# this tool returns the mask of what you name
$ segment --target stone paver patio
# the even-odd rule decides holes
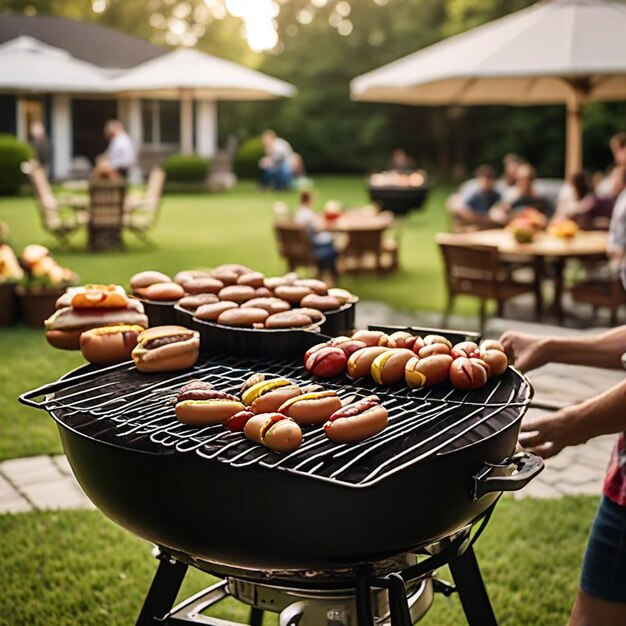
[[[43,456],[15,459],[0,463],[0,513],[16,513],[38,510],[66,508],[75,509],[90,509],[94,508],[75,480],[65,456]],[[604,475],[615,435],[597,438],[583,445],[565,450],[555,458],[547,461],[545,471],[514,497],[558,498],[567,495],[600,495]],[[591,368],[551,364],[531,373],[529,377],[535,389],[534,404],[542,408],[531,408],[528,415],[535,415],[583,400],[603,391],[623,379],[624,372],[598,370]],[[357,327],[363,327],[368,323],[437,327],[442,323],[439,315],[428,313],[401,313],[379,303],[362,302],[358,307]],[[499,319],[492,319],[487,326],[484,336],[497,338],[503,332],[510,329],[539,334],[562,334],[598,333],[602,329],[578,330]],[[476,319],[452,317],[448,327],[471,330],[479,327]]]

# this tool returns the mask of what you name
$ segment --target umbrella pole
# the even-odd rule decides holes
[[[584,99],[584,91],[571,84],[571,95],[566,104],[566,176],[582,171],[583,167],[583,148],[582,125],[582,103]]]

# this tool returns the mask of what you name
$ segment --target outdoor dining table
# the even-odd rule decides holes
[[[383,271],[383,267],[397,269],[397,242],[391,256],[385,240],[385,233],[396,226],[394,216],[391,212],[379,212],[373,213],[368,211],[356,209],[342,212],[337,218],[325,221],[325,229],[333,234],[336,248],[339,252],[344,271]],[[345,269],[348,265],[352,266],[352,270]],[[386,266],[384,259],[390,260]]]
[[[330,231],[348,233],[352,231],[368,231],[379,230],[383,231],[394,226],[395,221],[392,213],[384,212],[373,214],[357,211],[346,211],[333,220],[325,219],[325,228]]]
[[[604,257],[607,251],[608,231],[580,231],[571,239],[563,239],[544,232],[537,233],[531,243],[518,243],[510,231],[503,229],[493,229],[466,233],[444,235],[447,243],[464,246],[496,246],[500,254],[514,261],[532,257],[536,275],[536,280],[541,281],[546,275],[546,269],[549,264],[554,284],[554,297],[553,308],[555,316],[560,322],[563,318],[563,307],[562,300],[564,288],[564,271],[568,259],[591,259],[595,257]]]

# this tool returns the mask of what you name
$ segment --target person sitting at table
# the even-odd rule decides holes
[[[516,209],[520,209],[530,207],[534,208],[542,213],[547,217],[551,216],[552,212],[551,208],[545,199],[536,192],[534,188],[534,182],[536,178],[536,169],[527,163],[521,165],[517,168],[516,181],[515,186],[506,190],[503,194],[502,200],[498,205],[494,206],[490,212],[490,218],[494,221],[500,224],[506,224],[511,218]]]
[[[585,226],[589,220],[587,219],[589,214],[596,204],[597,200],[593,191],[588,182],[586,174],[582,171],[571,174],[566,180],[564,184],[559,191],[557,201],[555,212],[555,217],[562,217],[574,220],[581,226]]]
[[[109,142],[106,152],[98,157],[92,175],[94,179],[117,181],[118,180],[126,180],[131,167],[135,164],[137,157],[137,153],[132,140],[126,131],[124,125],[118,120],[113,119],[106,122],[104,129],[104,133]]]
[[[459,198],[457,202],[450,204],[450,209],[459,229],[467,231],[478,230],[497,226],[489,217],[489,210],[501,200],[501,194],[495,189],[496,177],[495,169],[489,165],[481,165],[475,172],[478,187],[465,199]]]
[[[615,199],[614,190],[614,184],[612,178],[612,173],[614,169],[622,166],[626,166],[626,132],[621,132],[612,136],[609,142],[609,146],[613,157],[613,162],[608,169],[606,174],[600,174],[597,176],[598,180],[594,190],[598,198],[606,198]]]
[[[388,169],[403,172],[409,172],[415,170],[417,166],[416,161],[406,153],[404,149],[400,148],[395,148],[388,162]]]
[[[332,233],[324,230],[322,224],[320,217],[316,214],[312,207],[312,195],[310,191],[302,191],[300,194],[300,201],[294,217],[295,222],[306,232],[311,242],[313,252],[320,275],[325,273],[329,273],[334,281],[338,279],[337,265],[337,254]]]
[[[519,155],[514,153],[508,153],[503,158],[503,171],[501,180],[499,182],[499,186],[504,191],[505,189],[514,187],[517,181],[517,173],[520,166],[527,164],[527,161]]]

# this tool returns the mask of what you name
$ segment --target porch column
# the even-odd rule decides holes
[[[15,108],[16,116],[16,136],[19,140],[24,142],[28,142],[28,130],[26,127],[26,117],[24,109],[24,101],[20,96],[16,96],[16,104]]]
[[[138,184],[143,181],[142,158],[143,130],[141,101],[137,98],[129,98],[124,101],[125,122],[128,133],[137,151],[137,161],[129,173],[129,179],[131,183]]]
[[[54,94],[51,99],[52,111],[51,119],[52,121],[52,129],[51,134],[53,153],[53,174],[54,178],[62,178],[68,175],[71,167],[72,151],[72,134],[71,101],[69,96],[62,94]]]
[[[143,133],[142,114],[141,101],[137,98],[129,98],[126,106],[127,122],[126,120],[128,132],[136,147],[139,149],[143,143]]]
[[[182,154],[193,154],[193,103],[192,92],[189,90],[180,90],[180,148]]]
[[[203,100],[196,102],[196,152],[203,157],[211,158],[216,154],[217,148],[217,102]]]

